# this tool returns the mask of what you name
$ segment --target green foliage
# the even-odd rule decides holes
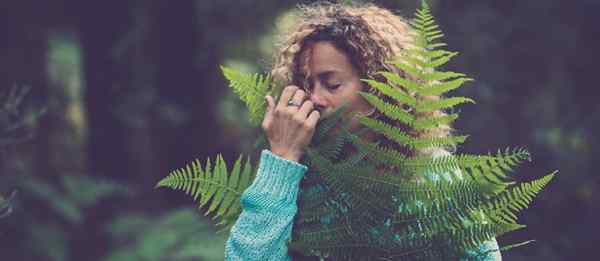
[[[31,126],[33,123],[46,112],[42,109],[32,109],[25,105],[25,99],[31,88],[26,86],[26,87],[15,85],[0,92],[0,150],[6,146],[19,143],[28,140],[32,137],[32,130]]]
[[[109,197],[118,196],[124,196],[130,194],[130,189],[120,184],[106,180],[102,180],[86,176],[70,176],[66,175],[61,177],[60,184],[57,186],[38,178],[32,176],[25,178],[20,181],[20,186],[22,190],[27,192],[30,197],[46,202],[46,206],[55,214],[63,220],[71,224],[76,225],[82,224],[84,219],[84,210],[96,204],[101,200]]]
[[[27,245],[36,247],[28,250],[33,254],[39,257],[44,257],[50,260],[60,261],[61,260],[68,260],[70,256],[69,253],[70,248],[68,240],[68,234],[63,231],[64,227],[63,227],[53,219],[52,221],[29,224],[29,232]]]
[[[516,223],[517,216],[550,181],[556,172],[533,181],[518,183],[510,173],[523,162],[531,159],[526,149],[507,149],[494,155],[449,154],[443,148],[456,146],[465,142],[467,136],[456,136],[433,138],[417,136],[383,120],[355,115],[366,128],[361,131],[371,131],[388,139],[393,145],[362,140],[359,133],[350,133],[340,121],[341,113],[319,123],[311,146],[307,149],[304,162],[310,169],[302,183],[299,201],[299,211],[296,217],[290,249],[304,255],[316,255],[337,260],[397,260],[454,259],[467,256],[467,251],[477,251],[477,247],[486,241],[525,226]],[[440,110],[446,111],[464,103],[475,103],[471,98],[448,95],[472,79],[461,73],[439,70],[459,53],[442,49],[446,44],[440,41],[443,35],[434,21],[427,4],[424,0],[411,23],[415,33],[415,46],[388,62],[409,75],[405,79],[391,72],[379,72],[385,79],[385,83],[368,78],[363,80],[380,94],[360,93],[363,97],[387,118],[424,132],[452,122],[460,116],[456,112],[441,116],[429,113]],[[239,158],[229,175],[220,155],[214,171],[210,171],[210,160],[206,165],[207,172],[202,170],[198,162],[189,167],[173,172],[158,185],[185,191],[196,199],[200,196],[200,206],[206,206],[212,197],[213,201],[207,212],[215,212],[229,224],[239,215],[239,204],[234,211],[229,210],[230,199],[238,203],[243,188],[235,185],[239,172]],[[224,69],[231,86],[247,104],[251,114],[264,111],[263,94],[267,93],[266,77],[246,76]],[[354,147],[356,151],[349,155],[343,154],[345,145]],[[433,151],[439,153],[423,156],[418,151]],[[408,113],[400,104],[408,107],[415,113]],[[429,96],[440,96],[440,99],[423,99]],[[257,123],[262,115],[254,114]],[[340,123],[342,128],[332,128]]]
[[[268,88],[271,81],[270,75],[265,76],[258,74],[244,74],[229,68],[222,66],[221,67],[224,77],[229,80],[230,86],[236,94],[238,94],[241,100],[245,102],[249,112],[249,119],[251,124],[258,125],[264,115],[266,107],[266,102],[264,97],[268,94]]]
[[[155,217],[137,213],[132,213],[120,216],[108,225],[106,231],[115,244],[116,249],[103,260],[110,261],[121,261],[144,260],[148,261],[173,260],[181,261],[188,260],[223,260],[225,235],[215,237],[213,228],[206,222],[198,222],[203,219],[192,209],[178,209],[170,212],[166,215]]]
[[[249,157],[242,168],[242,156],[234,163],[232,171],[228,172],[226,163],[223,159],[221,155],[218,155],[212,168],[210,159],[206,162],[204,170],[198,160],[195,161],[183,168],[172,172],[158,183],[156,187],[168,187],[177,190],[181,190],[198,201],[200,207],[207,206],[206,215],[213,213],[215,214],[215,219],[219,219],[218,224],[229,228],[237,218],[241,210],[239,198],[242,193],[250,184],[253,179],[253,171]]]
[[[131,195],[131,186],[127,186],[110,181],[87,176],[63,176],[57,183],[53,183],[39,177],[25,174],[13,174],[0,177],[0,189],[3,191],[9,188],[19,190],[19,196],[10,198],[11,215],[2,219],[1,225],[2,236],[7,239],[3,245],[3,256],[11,257],[17,260],[68,260],[72,258],[72,252],[78,244],[72,240],[84,229],[88,230],[91,228],[85,226],[87,216],[86,211],[98,206],[102,200],[118,198],[122,200],[125,196]]]
[[[15,198],[16,194],[16,191],[13,191],[13,192],[9,198],[7,199],[6,199],[0,195],[0,218],[2,218],[6,217],[12,213],[13,209],[13,202]]]

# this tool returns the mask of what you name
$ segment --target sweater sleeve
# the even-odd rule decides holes
[[[257,174],[253,182],[244,192],[241,197],[242,212],[232,228],[225,247],[225,260],[291,260],[287,250],[287,244],[291,237],[293,220],[297,210],[296,202],[300,181],[307,169],[304,165],[278,157],[267,150],[262,150]]]

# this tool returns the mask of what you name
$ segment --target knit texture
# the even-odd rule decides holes
[[[245,191],[241,197],[242,212],[233,227],[226,243],[225,254],[225,260],[292,260],[287,253],[287,243],[291,236],[292,223],[297,210],[296,202],[300,181],[308,167],[279,157],[266,150],[262,150],[257,175],[253,182]]]
[[[291,238],[294,217],[298,210],[297,202],[301,179],[307,171],[307,167],[301,164],[278,157],[267,150],[262,150],[258,171],[255,179],[241,196],[242,213],[234,225],[226,243],[225,254],[225,260],[292,260],[288,253],[287,244]],[[496,240],[494,239],[481,245],[479,249],[467,250],[469,257],[463,260],[492,261],[500,261],[501,257]],[[461,172],[437,174],[426,173],[426,177],[435,180],[441,178],[452,180],[453,179],[462,179]],[[323,187],[315,186],[308,186],[300,192],[316,195],[321,191]],[[372,231],[374,237],[381,237],[388,225],[384,223],[381,228]],[[326,216],[321,219],[321,223],[325,224],[330,223],[333,216]],[[337,202],[344,202],[342,194],[340,200]],[[311,199],[310,195],[302,199]],[[300,202],[301,205],[309,202]]]

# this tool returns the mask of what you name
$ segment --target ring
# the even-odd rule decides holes
[[[288,106],[292,106],[299,107],[301,106],[301,102],[300,104],[298,103],[296,103],[292,100],[290,100],[287,104]]]

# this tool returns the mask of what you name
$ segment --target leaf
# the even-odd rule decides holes
[[[403,123],[407,125],[413,125],[414,121],[414,116],[405,111],[404,109],[399,106],[390,104],[382,100],[378,97],[370,93],[361,92],[360,94],[372,105],[379,111],[388,117]]]
[[[469,98],[461,97],[451,97],[449,98],[444,98],[437,100],[428,100],[424,101],[419,104],[415,108],[417,112],[430,112],[439,110],[443,109],[447,109],[463,103],[475,103],[475,101]]]
[[[249,117],[250,123],[256,126],[259,125],[266,111],[266,102],[264,97],[268,94],[269,85],[271,81],[270,75],[268,73],[266,76],[257,74],[245,74],[224,66],[220,66],[225,78],[229,81],[229,85],[235,93],[239,95],[240,99],[245,102],[249,112]]]
[[[228,226],[233,222],[240,211],[239,199],[244,190],[250,185],[252,178],[252,166],[248,157],[243,168],[241,168],[242,162],[242,156],[240,155],[234,164],[231,172],[228,171],[226,162],[221,155],[218,155],[214,162],[214,167],[211,169],[211,160],[207,159],[204,170],[204,172],[197,159],[184,168],[172,171],[168,176],[162,179],[157,183],[156,187],[165,187],[186,192],[189,195],[199,204],[199,208],[208,207],[205,211],[205,215],[214,214],[214,218],[220,220],[219,224],[223,226]]]

